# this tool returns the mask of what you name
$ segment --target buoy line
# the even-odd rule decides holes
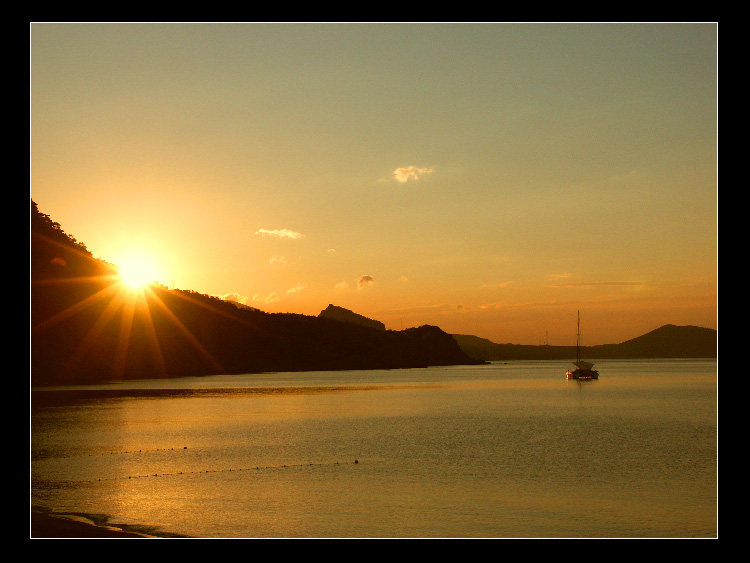
[[[88,457],[100,456],[113,455],[123,454],[144,453],[162,451],[171,451],[188,450],[187,446],[180,448],[163,448],[145,449],[131,450],[119,451],[104,453],[95,453],[93,454],[89,453]]]
[[[143,475],[136,475],[124,477],[100,478],[87,481],[92,482],[115,481],[122,480],[139,479],[151,477],[172,476],[199,474],[252,471],[298,467],[337,465],[342,465],[345,463],[339,462],[313,463],[289,464],[262,466],[248,467],[236,469],[231,468],[227,469],[170,472],[166,473],[158,473]],[[355,460],[350,464],[358,465],[359,461]]]

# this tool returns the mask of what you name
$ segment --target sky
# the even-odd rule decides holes
[[[30,195],[40,209],[99,258],[120,266],[135,258],[152,264],[153,279],[165,285],[234,300],[265,311],[316,315],[331,303],[380,321],[393,331],[431,323],[452,334],[471,334],[500,343],[575,345],[578,310],[584,345],[619,343],[668,324],[717,327],[718,194],[717,177],[717,24],[710,23],[34,23],[30,24]]]

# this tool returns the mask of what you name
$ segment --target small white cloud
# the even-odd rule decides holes
[[[277,302],[281,300],[276,293],[272,292],[266,296],[264,296],[257,294],[254,295],[252,301],[255,302],[263,303],[267,304]]]
[[[363,275],[358,278],[357,284],[359,289],[361,289],[375,282],[374,278],[370,275]]]
[[[247,303],[248,297],[241,295],[235,292],[227,294],[218,297],[226,301],[239,303],[243,305]]]
[[[396,180],[401,183],[405,183],[411,179],[418,180],[422,175],[434,173],[434,168],[417,167],[412,165],[407,167],[402,167],[395,169],[393,173]]]
[[[335,286],[335,288],[341,290],[346,289],[350,286],[349,285],[347,281],[343,281],[341,282]]]
[[[262,236],[270,236],[276,238],[280,238],[299,239],[305,237],[301,233],[297,232],[287,229],[271,230],[264,229],[260,229],[254,233],[257,235],[259,234]]]
[[[275,256],[268,260],[270,264],[286,264],[286,260],[285,256]]]
[[[305,284],[301,283],[298,283],[295,287],[290,289],[285,292],[288,294],[297,293],[301,291],[305,288]]]
[[[403,282],[407,282],[409,281],[407,276],[402,275],[399,279]]]

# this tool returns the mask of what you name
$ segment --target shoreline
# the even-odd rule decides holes
[[[72,514],[54,514],[31,509],[30,514],[30,522],[29,535],[30,539],[147,539],[187,537],[174,534],[159,534],[154,531],[147,532],[138,530],[134,527],[118,527],[96,522],[88,516]]]

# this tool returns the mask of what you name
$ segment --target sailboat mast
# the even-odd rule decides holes
[[[576,362],[581,362],[581,313],[582,312],[578,311],[578,329],[576,332]]]

